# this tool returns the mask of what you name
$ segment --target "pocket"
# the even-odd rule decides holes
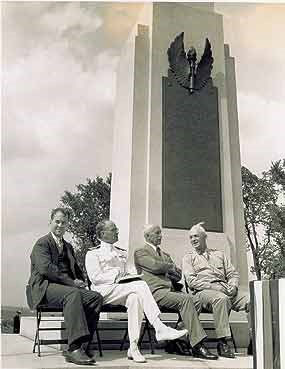
[[[205,271],[209,269],[207,266],[198,265],[194,267],[195,272],[198,273]]]

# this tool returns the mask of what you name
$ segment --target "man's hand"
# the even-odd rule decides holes
[[[137,270],[135,266],[133,265],[128,265],[127,263],[126,268],[126,272],[129,274],[137,274]]]
[[[182,276],[182,274],[181,269],[177,268],[173,263],[173,267],[167,271],[166,275],[171,281],[178,282],[181,280]]]
[[[119,272],[115,279],[115,283],[118,283],[119,280],[124,277],[129,273],[125,272]]]
[[[228,293],[227,291],[228,296],[232,297],[232,298],[236,296],[238,292],[238,288],[236,286],[228,285],[228,289],[227,287]]]
[[[87,284],[83,281],[79,279],[75,279],[74,282],[75,287],[79,288],[83,288],[87,287]]]

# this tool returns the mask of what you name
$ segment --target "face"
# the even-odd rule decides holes
[[[67,228],[68,224],[68,217],[61,212],[57,212],[54,216],[52,220],[50,222],[50,229],[53,234],[58,237],[62,237],[64,234]]]
[[[112,244],[116,243],[118,241],[118,237],[119,231],[117,227],[113,222],[110,221],[106,223],[104,228],[102,232],[101,233],[101,240],[107,243]]]
[[[197,230],[192,230],[189,235],[190,241],[192,245],[195,249],[200,249],[204,248],[206,244],[205,239],[205,235]]]
[[[154,226],[147,235],[147,241],[156,246],[160,245],[161,243],[162,237],[161,228],[158,226]]]

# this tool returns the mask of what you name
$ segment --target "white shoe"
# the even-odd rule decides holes
[[[141,354],[136,344],[131,344],[130,348],[128,349],[127,356],[129,360],[133,360],[134,362],[141,363],[145,363],[146,361],[145,357]]]
[[[189,332],[185,329],[181,330],[177,330],[170,327],[165,327],[164,329],[157,332],[156,333],[156,339],[157,341],[170,340],[174,340],[179,338],[187,334]]]

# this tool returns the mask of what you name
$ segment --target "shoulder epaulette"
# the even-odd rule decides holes
[[[217,251],[221,251],[222,253],[222,250],[220,250],[212,248],[208,248],[208,251],[213,252]]]
[[[98,246],[89,247],[88,250],[88,251],[97,250],[95,249],[100,249],[100,245],[96,245]]]
[[[127,252],[127,250],[119,247],[118,246],[114,246],[115,248],[121,251]]]

